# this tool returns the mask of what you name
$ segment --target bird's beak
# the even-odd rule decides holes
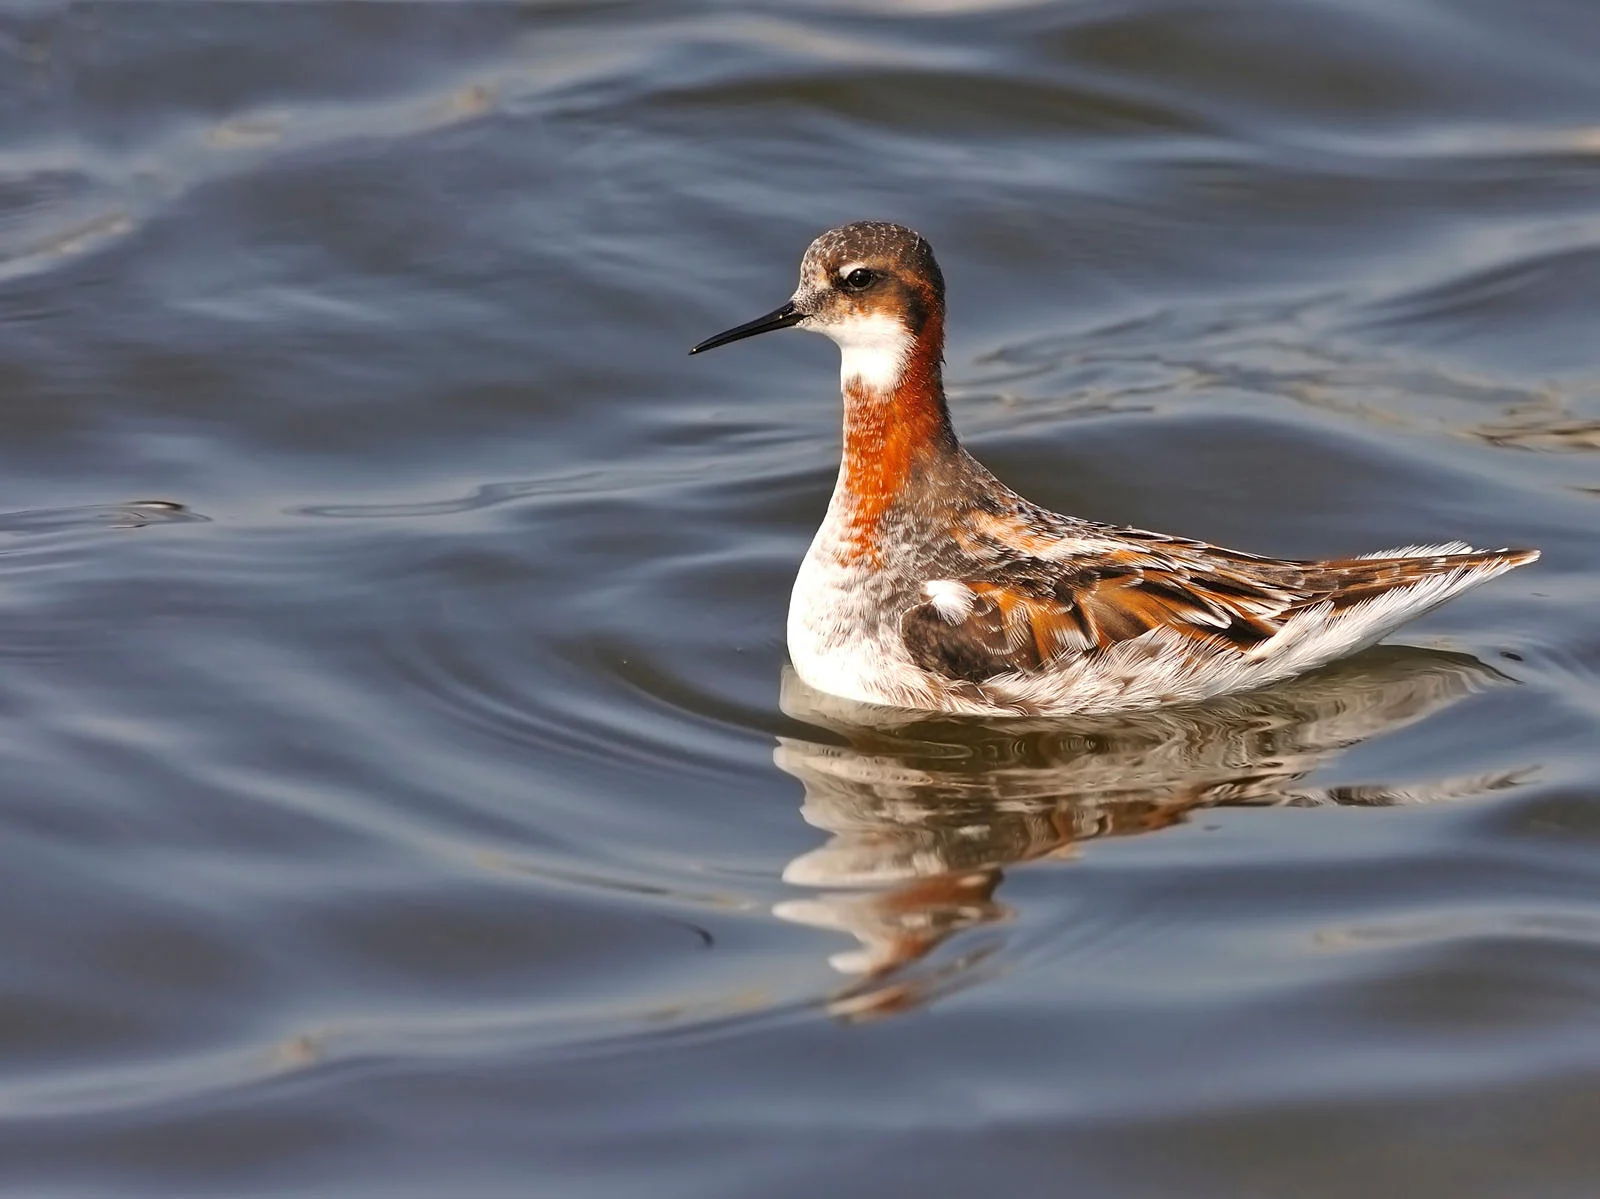
[[[772,312],[709,338],[696,345],[688,352],[692,355],[766,332],[790,327],[805,319],[805,314],[798,310],[791,300]]]

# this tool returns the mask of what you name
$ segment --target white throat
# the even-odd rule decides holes
[[[913,344],[913,337],[900,320],[891,316],[875,314],[827,324],[815,324],[813,328],[831,338],[841,348],[841,384],[847,386],[854,380],[862,387],[882,392],[894,391],[900,381]]]

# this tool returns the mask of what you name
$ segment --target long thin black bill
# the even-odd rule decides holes
[[[793,303],[789,302],[770,313],[716,335],[694,346],[688,353],[692,355],[766,332],[791,327],[804,319],[804,314],[797,311]]]

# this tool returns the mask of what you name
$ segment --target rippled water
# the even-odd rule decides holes
[[[1600,1004],[1600,17],[1580,1],[988,2],[21,6],[0,19],[0,873],[0,1186],[13,1195],[800,1195],[1585,1196],[1595,1193]],[[1546,556],[1329,672],[1202,708],[1055,725],[870,722],[784,675],[787,587],[828,495],[838,447],[835,350],[796,334],[689,361],[686,347],[783,299],[805,242],[826,225],[864,216],[910,222],[932,238],[951,284],[953,409],[976,451],[1018,489],[1058,509],[1289,555],[1341,554],[1425,539],[1539,545]]]

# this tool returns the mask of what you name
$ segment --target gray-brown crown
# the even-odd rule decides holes
[[[877,221],[860,221],[830,229],[816,238],[806,252],[801,265],[801,280],[832,280],[843,266],[856,262],[889,267],[897,274],[926,283],[941,306],[944,298],[944,280],[929,243],[916,231],[894,223]]]

